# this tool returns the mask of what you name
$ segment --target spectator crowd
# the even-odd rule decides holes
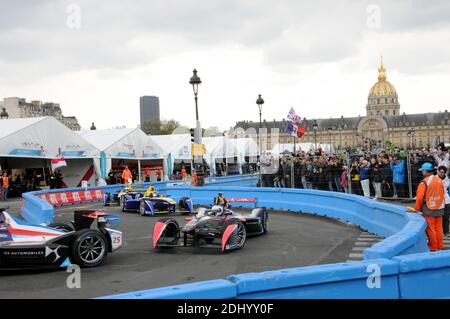
[[[274,157],[264,155],[261,159],[261,187],[289,187],[351,193],[371,198],[397,198],[401,199],[416,198],[416,211],[421,213],[427,221],[428,225],[426,232],[429,240],[429,248],[433,251],[443,249],[443,236],[449,236],[450,202],[450,195],[449,191],[450,181],[449,177],[450,157],[449,151],[442,142],[435,151],[422,149],[408,150],[399,149],[380,151],[375,154],[362,151],[356,152],[349,149],[338,154],[325,154],[322,150],[308,152],[300,151],[287,155],[281,156],[277,162]]]
[[[349,150],[340,154],[326,154],[320,149],[315,152],[298,151],[294,154],[280,156],[278,163],[273,164],[273,158],[262,158],[261,162],[262,170],[262,186],[266,187],[299,188],[343,192],[350,193],[367,197],[382,198],[413,198],[418,185],[422,179],[419,169],[423,163],[428,162],[432,164],[436,171],[439,166],[450,167],[449,154],[447,149],[440,149],[436,151],[416,150],[409,152],[397,149],[393,152],[389,151],[382,151],[377,154],[373,154],[366,152],[353,152]],[[410,156],[410,163],[412,194],[409,194],[408,175],[408,156]],[[264,169],[264,165],[271,168]]]

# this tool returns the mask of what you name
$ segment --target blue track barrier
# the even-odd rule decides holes
[[[104,297],[98,299],[187,299],[185,298],[194,299],[226,299],[235,298],[237,294],[237,286],[227,280],[222,279],[218,280],[214,280],[173,286],[133,292]]]
[[[114,193],[125,186],[122,184],[113,184],[115,185],[99,186],[95,186],[84,188],[80,187],[76,188],[54,189],[37,191],[25,193],[22,195],[24,202],[22,213],[23,218],[30,223],[35,224],[50,224],[54,222],[54,207],[46,201],[36,196],[37,195],[63,191],[72,191],[101,189],[105,192],[109,192]],[[246,175],[217,177],[213,178],[207,178],[207,184],[218,186],[225,185],[236,185],[255,186],[259,175],[251,174]],[[174,187],[184,185],[185,182],[178,180],[172,180],[168,181],[136,183],[132,183],[132,187],[138,189],[143,188],[147,188],[152,184],[159,191],[168,187]]]
[[[394,257],[392,260],[399,263],[399,279],[400,297],[409,299],[416,298],[422,299],[425,298],[450,298],[450,251],[444,251],[416,254]]]
[[[294,213],[310,213],[351,222],[370,232],[387,238],[364,251],[364,260],[360,262],[313,266],[278,270],[274,271],[233,275],[228,278],[160,288],[102,297],[107,299],[126,298],[301,298],[450,298],[450,251],[432,253],[428,251],[425,233],[426,222],[419,214],[409,213],[401,206],[374,201],[360,196],[339,193],[310,190],[244,187],[255,185],[258,178],[256,174],[244,177],[230,176],[223,178],[208,179],[205,187],[184,186],[182,182],[177,181],[143,184],[144,188],[152,184],[159,190],[178,200],[182,196],[189,196],[195,204],[210,205],[217,192],[224,192],[225,197],[249,197],[256,198],[258,206],[290,211]],[[22,195],[25,200],[23,214],[28,220],[53,220],[53,207],[43,200],[35,196],[36,192]],[[370,282],[374,269],[379,269],[380,286],[371,286]],[[103,186],[104,191],[120,189],[122,185]]]
[[[398,255],[423,252],[428,251],[424,230],[426,226],[425,220],[419,214],[407,213],[405,208],[397,205],[379,202],[359,196],[340,193],[313,190],[273,188],[235,187],[220,186],[198,187],[181,186],[177,187],[164,187],[160,189],[178,201],[183,196],[190,197],[196,205],[210,205],[218,192],[224,192],[224,197],[246,197],[257,198],[256,206],[265,206],[272,209],[285,210],[315,214],[353,223],[370,232],[389,238],[364,251],[364,259],[391,258]]]

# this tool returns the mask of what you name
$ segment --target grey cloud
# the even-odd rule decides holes
[[[14,69],[18,77],[31,68],[42,74],[55,74],[80,70],[116,69],[121,70],[155,62],[160,58],[201,47],[236,44],[261,50],[264,54],[264,62],[271,67],[291,64],[293,68],[312,63],[336,62],[357,55],[367,33],[374,32],[366,27],[367,5],[373,3],[378,4],[382,11],[382,29],[374,31],[386,36],[387,42],[379,45],[395,49],[394,36],[401,38],[408,32],[416,32],[427,38],[426,44],[432,49],[421,51],[431,55],[429,63],[444,63],[447,58],[436,51],[443,43],[427,34],[444,30],[449,26],[450,2],[443,0],[430,2],[417,0],[381,1],[359,1],[355,0],[337,1],[302,1],[288,0],[282,1],[230,0],[226,1],[184,0],[146,1],[142,0],[122,1],[105,0],[95,1],[12,1],[0,0],[0,18],[2,25],[0,32],[0,63]],[[66,8],[72,2],[81,5],[81,29],[71,30],[65,25],[67,17]],[[406,72],[415,72],[416,70],[404,68]]]

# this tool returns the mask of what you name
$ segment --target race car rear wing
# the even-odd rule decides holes
[[[74,220],[73,225],[75,230],[79,230],[83,229],[90,228],[93,222],[97,221],[97,226],[100,228],[105,228],[111,225],[118,225],[120,222],[120,216],[100,211],[90,210],[79,210],[74,212]]]

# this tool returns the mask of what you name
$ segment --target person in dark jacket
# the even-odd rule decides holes
[[[381,189],[383,180],[382,180],[380,168],[380,163],[377,159],[373,158],[371,162],[370,172],[369,172],[375,192],[375,198],[379,198],[383,196],[382,195]]]
[[[289,188],[290,188],[291,176],[291,166],[288,162],[286,157],[283,157],[281,164],[282,172],[282,176],[279,176],[282,184],[282,187]]]
[[[300,174],[300,175],[302,186],[305,189],[309,188],[307,186],[306,174],[307,176],[308,163],[307,159],[303,159],[301,163]]]
[[[303,188],[301,177],[302,163],[301,163],[299,158],[295,156],[293,164],[294,166],[294,187],[297,188]]]
[[[415,154],[413,154],[411,166],[411,175],[412,193],[412,197],[413,199],[416,195],[417,188],[423,177],[420,171],[419,170],[423,163],[423,162],[420,161],[420,157]]]
[[[393,189],[392,178],[392,173],[390,165],[389,159],[387,156],[383,156],[382,159],[382,163],[380,166],[380,173],[382,181],[382,196],[385,197],[392,197],[394,193]]]
[[[59,170],[55,173],[56,184],[56,188],[63,188],[63,177],[62,172],[63,171]]]

